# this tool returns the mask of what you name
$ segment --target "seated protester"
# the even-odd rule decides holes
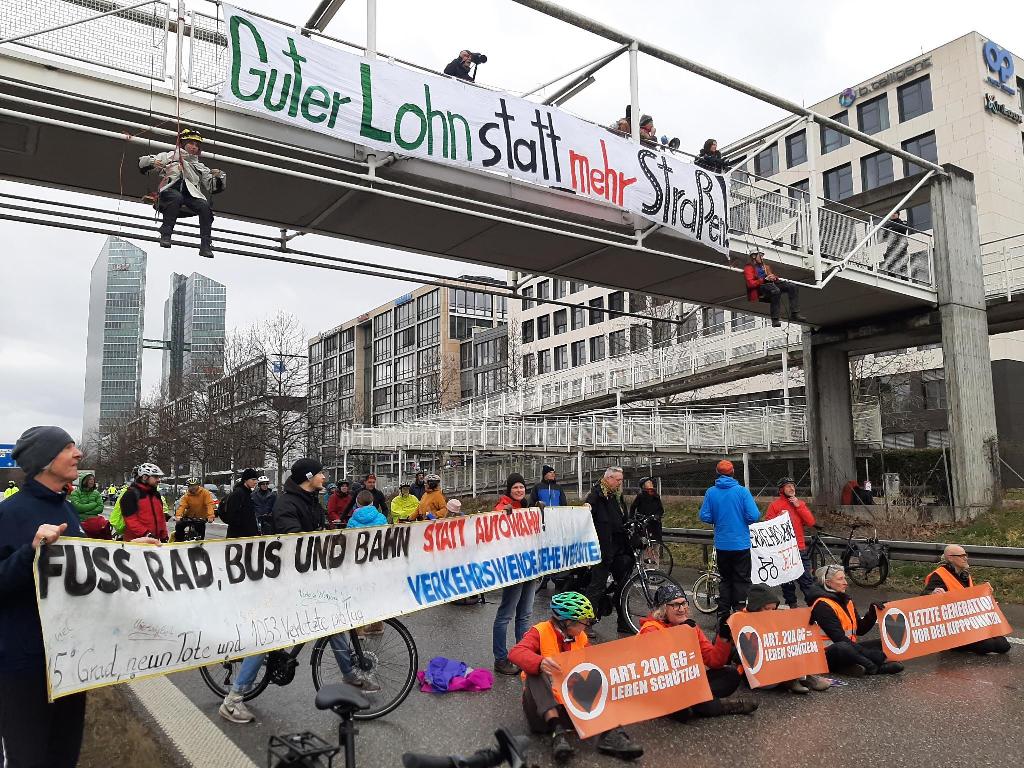
[[[974,586],[966,551],[959,545],[951,544],[946,546],[937,568],[925,578],[925,588],[923,594],[929,594],[960,591]],[[990,653],[1007,653],[1011,646],[1005,637],[992,637],[956,648],[957,651],[969,651],[982,655]]]
[[[552,688],[551,674],[561,671],[553,657],[563,652],[583,649],[589,645],[585,630],[595,622],[594,608],[585,596],[577,592],[564,592],[553,596],[550,603],[551,617],[529,629],[522,638],[509,652],[509,659],[522,670],[523,689],[522,706],[530,730],[536,734],[552,734],[551,753],[555,763],[564,764],[575,754],[576,749],[568,738],[574,730],[563,702],[561,691]],[[616,728],[601,735],[597,742],[597,751],[626,760],[633,760],[643,756],[643,749],[631,739],[622,728]]]
[[[717,174],[722,174],[728,172],[730,168],[726,162],[718,148],[716,139],[707,139],[694,162],[698,166]]]
[[[379,511],[374,504],[374,498],[371,492],[365,489],[356,496],[356,505],[351,517],[347,523],[346,528],[355,528],[381,526],[388,525],[387,517]]]
[[[139,158],[140,173],[147,174],[154,169],[160,173],[159,192],[154,207],[164,216],[160,231],[160,247],[171,248],[171,236],[177,219],[183,216],[197,215],[199,219],[200,239],[200,256],[213,258],[212,241],[213,212],[210,197],[226,189],[226,174],[218,169],[210,169],[199,161],[203,138],[196,130],[184,129],[180,132],[178,148],[166,152]]]
[[[447,501],[440,487],[441,479],[439,475],[432,473],[426,476],[426,490],[419,502],[414,519],[419,520],[430,520],[445,517],[447,512],[446,507]]]
[[[353,500],[350,491],[349,481],[343,480],[337,484],[329,495],[327,502],[326,519],[329,528],[342,528],[346,527],[353,508]]]
[[[641,118],[639,126],[639,130],[640,140],[645,142],[658,143],[657,131],[654,125],[653,117],[645,114]]]
[[[817,569],[815,576],[818,589],[812,593],[814,597],[811,616],[812,623],[817,624],[831,643],[825,649],[829,672],[856,677],[878,674],[893,674],[903,671],[903,664],[886,660],[879,640],[861,642],[857,639],[871,630],[876,622],[875,607],[883,607],[885,603],[873,602],[864,617],[858,618],[853,600],[847,593],[847,581],[844,568],[834,565],[826,565]]]
[[[746,603],[743,612],[751,613],[769,610],[776,610],[780,604],[778,597],[771,588],[764,584],[753,584],[748,591]],[[819,691],[829,690],[831,683],[824,678],[816,675],[808,675],[774,686],[768,686],[764,688],[782,688],[798,694],[808,694],[810,690]]]
[[[212,523],[215,519],[214,502],[211,492],[202,486],[199,478],[194,477],[187,479],[188,487],[178,503],[175,514],[176,519],[174,536],[176,541],[181,541],[186,527],[191,525],[200,538],[205,538],[206,526],[208,522]]]
[[[797,322],[807,322],[805,317],[799,312],[799,291],[797,286],[778,278],[764,259],[763,251],[755,251],[750,256],[750,263],[743,268],[748,295],[748,300],[752,302],[765,301],[770,304],[770,312],[773,326],[777,327],[781,326],[781,302],[783,293],[788,296],[790,319]]]
[[[407,483],[403,483],[399,489],[399,494],[391,500],[390,507],[393,523],[407,523],[416,519],[416,514],[419,502],[416,496],[411,493],[411,486]]]
[[[641,624],[640,635],[686,624],[696,629],[709,685],[714,698],[678,711],[670,715],[673,719],[685,721],[693,717],[712,717],[730,714],[750,714],[758,708],[757,702],[740,698],[726,699],[739,688],[742,677],[736,666],[730,663],[733,647],[728,626],[723,621],[714,645],[709,641],[700,627],[690,618],[688,601],[682,589],[675,584],[667,583],[659,587],[654,598],[654,610]]]
[[[608,126],[608,130],[621,134],[627,137],[631,135],[631,127],[629,119],[625,117],[617,119],[612,125]]]

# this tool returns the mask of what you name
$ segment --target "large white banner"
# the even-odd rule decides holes
[[[728,179],[689,164],[660,149],[644,146],[554,108],[438,75],[425,74],[383,60],[362,58],[300,35],[296,31],[225,5],[230,68],[219,98],[226,103],[298,126],[384,151],[508,175],[543,186],[566,190],[634,212],[722,252],[728,253]]]
[[[51,699],[100,686],[207,665],[225,657],[239,657],[281,648],[558,571],[599,563],[600,549],[588,507],[545,508],[476,515],[409,525],[168,545],[158,547],[66,538],[39,551],[36,562],[37,599],[42,624]]]
[[[753,583],[764,583],[772,587],[796,580],[804,570],[792,522],[788,514],[750,525],[751,549],[751,579]]]

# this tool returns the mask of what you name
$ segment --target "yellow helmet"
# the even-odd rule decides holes
[[[186,128],[179,133],[179,139],[181,143],[190,142],[195,142],[201,144],[203,143],[203,137],[197,130]]]

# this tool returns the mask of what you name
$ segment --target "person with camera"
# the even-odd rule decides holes
[[[789,515],[805,572],[794,581],[782,584],[782,590],[787,606],[794,609],[797,605],[796,586],[799,585],[805,599],[809,603],[809,598],[814,582],[811,573],[811,562],[804,535],[804,526],[814,526],[816,522],[813,513],[806,503],[797,498],[794,479],[784,476],[778,482],[779,496],[770,504],[765,513],[765,520],[770,520],[785,514]]]
[[[479,65],[487,62],[487,56],[483,54],[465,49],[460,52],[459,56],[446,66],[443,73],[453,77],[471,82],[475,82],[476,72]]]

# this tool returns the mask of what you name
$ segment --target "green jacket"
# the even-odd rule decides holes
[[[81,521],[101,514],[104,506],[102,493],[97,489],[93,489],[85,492],[81,488],[77,488],[69,495],[68,499],[74,507]]]

